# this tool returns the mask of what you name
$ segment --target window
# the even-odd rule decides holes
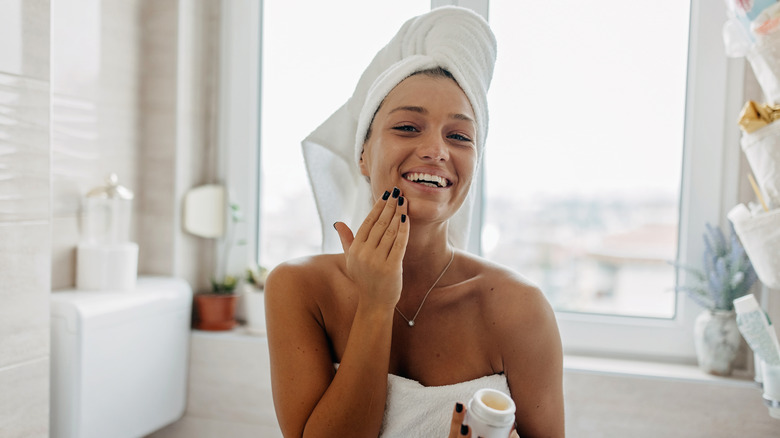
[[[428,0],[409,0],[380,2],[342,1],[337,8],[328,2],[307,2],[303,9],[298,2],[264,1],[261,121],[261,199],[259,259],[262,265],[273,266],[288,259],[320,252],[321,239],[319,219],[303,161],[300,142],[350,97],[360,76],[377,51],[383,47],[409,17],[426,12],[430,6]],[[361,20],[354,17],[382,17],[382,20]]]
[[[556,309],[566,351],[689,360],[694,357],[691,328],[697,309],[672,291],[677,277],[667,261],[677,258],[696,265],[705,223],[725,221],[725,211],[736,203],[736,191],[727,187],[735,180],[738,130],[729,124],[741,107],[739,66],[727,63],[720,41],[725,5],[700,1],[663,0],[648,8],[617,0],[593,2],[519,2],[507,0],[463,0],[451,2],[489,12],[499,44],[499,56],[490,96],[491,122],[484,171],[482,246],[484,256],[517,269],[543,288]],[[320,228],[301,153],[300,141],[349,97],[363,69],[406,19],[449,1],[362,2],[357,0],[339,11],[320,2],[307,3],[305,11],[281,1],[264,2],[262,38],[261,169],[258,261],[270,268],[287,259],[319,252]],[[357,20],[359,16],[384,17],[380,20]]]
[[[652,8],[621,0],[536,2],[493,0],[490,4],[490,21],[501,47],[490,92],[491,122],[485,165],[485,204],[482,246],[485,257],[514,268],[543,289],[556,310],[632,316],[671,318],[675,316],[675,270],[668,262],[676,258],[682,162],[690,3],[679,0],[655,1]]]

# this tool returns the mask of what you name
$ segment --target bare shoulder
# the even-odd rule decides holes
[[[299,258],[284,262],[273,269],[268,275],[265,286],[266,302],[278,302],[289,303],[295,300],[301,304],[314,304],[322,294],[329,289],[328,285],[332,283],[332,273],[341,271],[339,264],[341,258],[333,254],[325,254]]]
[[[507,267],[469,254],[469,264],[474,270],[481,301],[481,310],[493,321],[502,321],[505,329],[515,330],[527,325],[535,326],[539,323],[554,317],[553,310],[541,289],[519,273]]]

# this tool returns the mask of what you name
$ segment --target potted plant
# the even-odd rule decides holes
[[[245,319],[246,327],[248,331],[260,334],[265,333],[265,322],[264,295],[263,293],[265,281],[268,273],[267,269],[259,265],[254,265],[247,269],[243,288],[242,301]]]
[[[230,220],[225,241],[224,252],[221,265],[215,276],[211,278],[211,291],[199,293],[194,296],[196,312],[195,328],[202,330],[217,331],[234,329],[235,324],[236,302],[237,298],[236,290],[238,283],[237,276],[226,274],[228,257],[232,248],[236,224],[241,221],[240,207],[233,202],[229,206]],[[243,245],[245,241],[237,241],[236,245]]]
[[[693,280],[690,284],[676,286],[676,291],[685,293],[694,301],[705,308],[697,318],[694,327],[694,339],[699,367],[706,372],[716,375],[727,376],[733,372],[733,364],[742,343],[741,336],[737,327],[733,303],[734,299],[746,295],[757,279],[756,274],[748,257],[735,232],[734,227],[730,226],[730,235],[728,240],[720,229],[707,224],[707,230],[703,236],[705,247],[703,255],[703,270],[675,263],[676,266],[692,274]]]

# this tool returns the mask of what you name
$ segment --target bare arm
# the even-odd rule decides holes
[[[521,437],[565,437],[564,417],[562,349],[558,328],[553,311],[547,300],[538,289],[526,287],[522,293],[512,294],[509,304],[505,308],[508,313],[501,315],[502,325],[500,339],[505,372],[513,398],[516,404],[516,417],[518,432]]]
[[[358,305],[338,372],[334,374],[327,336],[317,307],[307,292],[305,267],[282,265],[269,275],[266,287],[266,309],[274,401],[280,425],[285,437],[368,437],[378,435],[385,406],[394,307],[401,292],[401,264],[408,237],[408,222],[401,223],[401,214],[406,214],[406,206],[400,208],[392,197],[389,201],[378,201],[354,238],[345,224],[339,224],[338,229],[345,251],[347,273],[358,295]]]

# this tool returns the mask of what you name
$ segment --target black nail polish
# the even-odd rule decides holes
[[[404,214],[402,214],[401,218],[401,222],[404,223],[406,222],[406,215]]]
[[[457,404],[456,402],[456,406],[455,408],[457,413],[461,413],[463,409],[463,404],[458,402]]]
[[[390,196],[390,192],[389,191],[385,191],[382,197],[382,199],[386,201],[389,197]]]
[[[337,222],[334,222],[333,224],[333,228],[336,229],[336,226]]]
[[[398,206],[402,206],[404,203],[404,197],[402,196],[401,195],[398,199]]]
[[[397,187],[393,189],[392,196],[394,198],[398,198],[400,194],[400,191]]]
[[[465,436],[466,435],[467,435],[469,431],[469,427],[468,425],[462,424],[460,430],[460,434]]]

